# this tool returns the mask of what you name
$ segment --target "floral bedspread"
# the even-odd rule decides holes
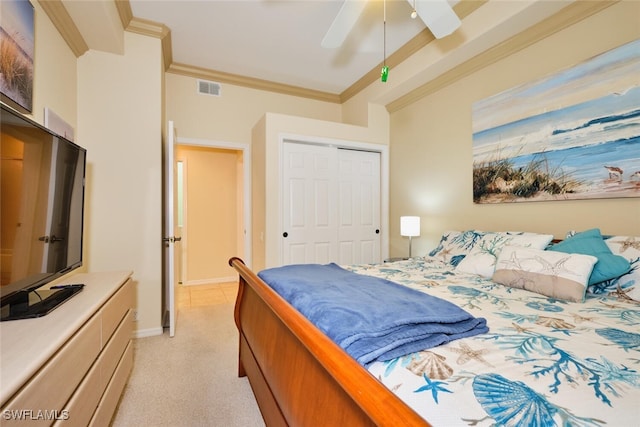
[[[490,329],[488,333],[451,342],[441,346],[384,362],[376,362],[368,368],[371,373],[434,426],[552,426],[556,425],[599,426],[640,426],[640,305],[632,302],[592,295],[582,304],[553,299],[524,290],[506,287],[474,275],[455,271],[453,266],[428,257],[377,265],[344,266],[354,272],[381,277],[454,302],[475,316],[486,318]]]

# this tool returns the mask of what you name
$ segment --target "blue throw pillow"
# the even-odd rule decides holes
[[[575,253],[596,256],[598,260],[593,269],[588,284],[593,285],[608,280],[616,278],[628,272],[631,267],[629,261],[623,257],[618,255],[614,255],[603,239],[600,229],[592,229],[576,234],[569,238],[550,247],[549,250],[570,253]]]

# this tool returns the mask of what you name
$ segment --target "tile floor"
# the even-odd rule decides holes
[[[183,308],[200,306],[204,306],[222,304],[233,304],[236,298],[238,285],[238,282],[230,282],[226,283],[218,283],[198,285],[179,285],[177,291],[177,302],[178,308],[183,307]]]

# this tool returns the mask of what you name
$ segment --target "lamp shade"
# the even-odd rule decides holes
[[[420,216],[402,216],[400,219],[400,228],[401,236],[405,236],[414,237],[420,235]]]

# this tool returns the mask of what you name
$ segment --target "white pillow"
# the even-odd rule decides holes
[[[584,301],[588,281],[592,270],[598,259],[592,255],[575,254],[512,246],[508,246],[503,248],[498,258],[492,280],[503,285],[527,290],[554,298],[578,302]]]
[[[512,246],[529,247],[539,249],[545,249],[553,239],[553,235],[522,232],[499,232],[495,233],[487,233],[474,247],[472,251],[457,264],[456,270],[479,275],[490,279],[495,271],[496,261],[503,248],[509,245]]]

